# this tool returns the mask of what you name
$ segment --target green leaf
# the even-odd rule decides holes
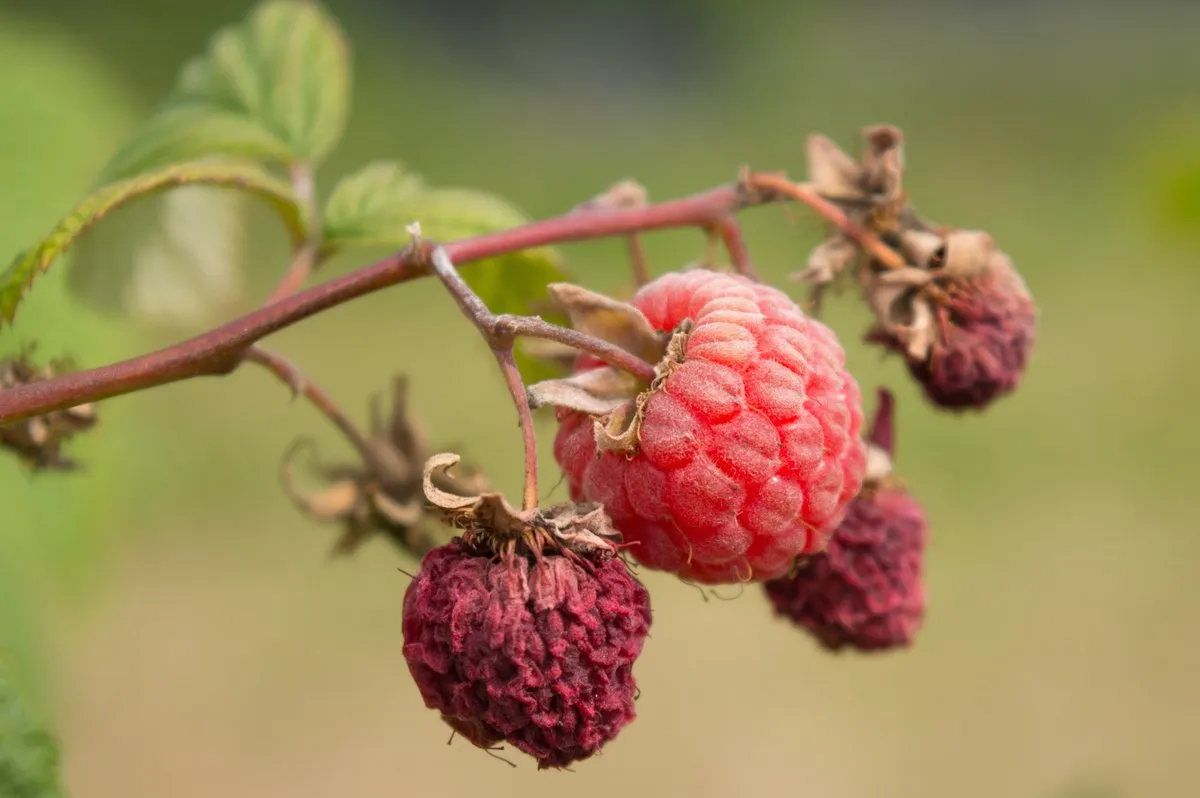
[[[419,199],[428,190],[419,177],[407,172],[398,162],[372,162],[336,185],[327,202],[324,212],[324,245],[331,250],[347,246],[401,246],[411,240],[404,228],[414,220],[413,213],[419,208]]]
[[[529,220],[518,208],[496,196],[475,190],[455,188],[432,189],[396,162],[374,162],[342,180],[335,188],[326,205],[324,216],[324,244],[327,254],[348,246],[382,246],[403,247],[412,241],[406,226],[419,221],[422,235],[442,243],[521,226]],[[547,306],[546,284],[567,280],[559,253],[550,247],[537,247],[472,263],[462,271],[463,277],[494,313],[528,314],[535,313],[559,324],[566,320]],[[535,381],[561,375],[561,371],[540,360],[531,360],[518,349],[518,359],[528,380]]]
[[[117,154],[103,171],[102,182],[109,182],[180,161],[210,155],[249,157],[271,162],[316,164],[331,150],[343,133],[348,112],[351,76],[347,40],[335,19],[317,3],[310,0],[269,0],[255,7],[244,21],[216,32],[205,54],[185,64],[175,86],[158,111]]]
[[[280,215],[295,240],[304,238],[306,225],[288,185],[254,164],[232,161],[181,163],[141,176],[112,183],[98,189],[80,203],[37,244],[19,254],[0,275],[0,325],[13,320],[17,307],[37,276],[44,272],[86,232],[109,214],[136,199],[173,189],[168,196],[203,186],[237,188],[266,200]],[[200,223],[201,216],[175,219],[175,229],[188,234],[194,244],[202,244],[217,231]],[[102,275],[100,279],[116,287],[110,275]],[[78,260],[74,265],[75,271],[88,267]]]
[[[9,653],[0,647],[0,796],[7,798],[58,798],[63,795],[59,773],[60,755],[58,744],[53,734],[47,730],[33,711],[15,670],[15,663]]]

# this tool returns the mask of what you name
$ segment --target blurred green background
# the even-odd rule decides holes
[[[1162,3],[675,3],[389,2],[331,2],[354,42],[356,83],[349,135],[320,175],[324,187],[369,158],[399,157],[437,184],[469,185],[502,193],[535,217],[558,213],[623,177],[636,177],[660,200],[729,180],[743,164],[802,175],[804,135],[824,131],[852,149],[863,124],[894,122],[908,135],[909,188],[928,217],[991,230],[1021,269],[1042,308],[1039,343],[1024,388],[980,417],[939,416],[921,402],[900,365],[857,343],[867,318],[848,296],[828,311],[865,391],[887,382],[900,397],[900,468],[935,526],[927,567],[932,609],[914,650],[882,657],[830,656],[770,615],[757,589],[716,602],[666,576],[646,574],[656,607],[654,634],[638,666],[639,720],[576,774],[540,773],[523,757],[515,771],[460,742],[421,703],[401,659],[400,605],[410,563],[379,540],[348,561],[325,557],[334,534],[299,517],[277,487],[277,459],[298,433],[316,436],[328,457],[345,451],[317,416],[256,370],[108,402],[102,428],[75,447],[89,473],[31,479],[10,458],[0,459],[0,636],[19,652],[64,740],[67,783],[77,797],[472,795],[755,794],[769,791],[811,796],[1185,796],[1200,779],[1200,603],[1196,395],[1200,385],[1200,212],[1200,7]],[[227,0],[185,5],[153,0],[0,0],[0,252],[11,253],[36,239],[87,190],[96,172],[218,26],[241,18],[248,4]],[[465,446],[510,494],[520,486],[519,440],[504,390],[485,350],[433,283],[390,290],[328,313],[271,340],[359,416],[396,370],[412,374],[414,407],[436,443]],[[180,337],[97,314],[68,298],[55,271],[35,291],[0,349],[36,337],[48,356],[66,349],[93,365]],[[822,230],[810,216],[762,209],[743,218],[754,258],[773,280],[797,269]],[[623,244],[614,240],[566,250],[578,282],[609,290],[626,282]],[[674,269],[699,255],[699,235],[678,231],[648,239],[655,269]],[[272,227],[261,232],[260,286],[283,266],[283,235]],[[551,426],[542,420],[543,484],[555,485]]]

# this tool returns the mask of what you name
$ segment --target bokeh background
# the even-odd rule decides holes
[[[534,2],[338,0],[329,4],[354,40],[356,81],[349,133],[320,176],[325,187],[370,157],[399,157],[437,184],[476,186],[503,194],[535,217],[558,213],[622,177],[638,178],[661,200],[729,180],[741,165],[803,173],[803,137],[821,130],[851,148],[862,125],[890,121],[906,131],[910,190],[930,218],[989,229],[1012,255],[1041,304],[1040,337],[1024,388],[980,418],[938,415],[921,402],[900,365],[857,343],[867,318],[848,295],[828,310],[865,389],[887,382],[899,393],[900,468],[933,519],[929,618],[914,650],[885,656],[829,656],[771,615],[756,589],[711,600],[670,578],[646,573],[656,609],[654,634],[638,666],[640,720],[576,773],[541,773],[515,753],[516,770],[460,742],[423,706],[401,659],[400,604],[412,564],[380,539],[347,561],[326,557],[335,532],[302,519],[278,489],[276,463],[295,435],[312,434],[329,457],[346,452],[318,417],[257,370],[169,387],[105,404],[103,428],[76,447],[89,473],[31,479],[10,458],[0,459],[0,635],[18,654],[64,741],[67,786],[80,798],[554,795],[660,794],[1063,798],[1191,795],[1200,777],[1200,527],[1196,520],[1200,297],[1200,7],[1187,3],[1098,3]],[[97,171],[217,27],[244,15],[246,2],[171,3],[164,0],[0,0],[0,252],[14,252],[37,238],[86,191]],[[271,340],[362,418],[368,398],[400,370],[413,376],[413,406],[435,442],[465,446],[507,492],[518,490],[520,447],[507,398],[483,348],[434,284],[411,284],[330,312]],[[0,349],[37,338],[48,355],[68,349],[89,364],[134,354],[182,335],[99,314],[70,299],[57,272],[40,284]],[[797,269],[822,230],[810,216],[766,208],[744,218],[754,258],[773,280]],[[577,281],[611,290],[627,281],[622,244],[614,241],[568,248]],[[700,236],[682,231],[651,236],[647,248],[659,272],[698,256]],[[283,265],[282,235],[264,228],[256,277],[264,288]],[[550,426],[542,421],[543,484],[555,484]]]

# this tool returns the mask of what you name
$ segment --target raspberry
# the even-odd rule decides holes
[[[687,333],[681,359],[660,364],[660,379],[636,400],[641,422],[634,447],[612,452],[597,443],[604,438],[589,415],[560,407],[554,455],[566,474],[572,498],[603,502],[633,556],[644,565],[707,584],[771,579],[787,573],[797,555],[821,550],[861,486],[866,454],[859,436],[863,418],[859,387],[845,367],[845,354],[833,331],[804,312],[781,291],[740,276],[697,270],[667,274],[641,288],[629,303],[659,333]],[[576,373],[602,367],[594,358],[582,357]]]
[[[826,648],[835,652],[846,646],[869,652],[910,646],[924,618],[926,597],[922,574],[928,526],[921,506],[889,477],[876,482],[870,478],[832,538],[827,550],[810,558],[794,575],[765,583],[764,589],[776,613],[811,633]],[[885,453],[884,462],[890,461],[892,432],[892,398],[883,389],[871,437],[872,443]]]
[[[481,508],[472,527],[460,538],[429,552],[406,592],[403,611],[404,657],[426,705],[475,745],[486,749],[504,740],[536,759],[540,768],[561,768],[594,755],[635,717],[636,685],[631,668],[640,654],[652,620],[647,592],[615,554],[616,546],[601,537],[610,524],[602,508],[567,505],[531,515],[513,511],[501,502],[502,512]],[[499,517],[506,519],[490,530],[478,521]]]
[[[932,345],[924,352],[915,352],[905,346],[900,337],[889,331],[877,330],[868,335],[868,340],[904,354],[910,374],[921,384],[928,399],[939,407],[952,410],[981,409],[1017,388],[1026,369],[1035,339],[1036,309],[1023,281],[1006,256],[997,250],[982,273],[950,282],[942,295],[934,294],[930,297],[935,329]]]

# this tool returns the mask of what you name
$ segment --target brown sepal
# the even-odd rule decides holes
[[[302,439],[291,447],[281,463],[281,479],[286,493],[304,513],[318,520],[336,520],[342,523],[343,531],[331,550],[334,556],[351,554],[373,535],[382,533],[402,549],[419,556],[450,536],[436,513],[429,513],[424,501],[422,463],[428,449],[424,434],[410,421],[407,410],[407,379],[398,376],[393,382],[393,402],[390,416],[385,419],[379,395],[372,399],[370,432],[366,456],[358,463],[330,465],[313,462],[310,469],[326,487],[310,493],[303,492],[297,485],[292,469],[294,458],[311,442]],[[440,477],[438,484],[443,490],[474,492],[484,489],[484,480],[478,472],[468,469],[466,487]]]
[[[482,492],[473,494],[445,491],[444,484],[455,484],[447,472],[461,461],[454,452],[432,455],[426,462],[424,472],[424,492],[429,502],[440,510],[449,525],[462,531],[463,540],[469,545],[489,550],[494,554],[511,556],[518,554],[539,557],[550,551],[584,557],[615,554],[621,538],[601,504],[595,502],[559,504],[546,509],[538,508],[518,510],[499,492]]]
[[[20,421],[0,425],[0,448],[12,451],[24,465],[34,472],[45,471],[73,471],[82,468],[78,462],[64,454],[63,447],[71,438],[96,426],[98,418],[94,403],[86,403]],[[0,391],[34,383],[74,371],[74,363],[68,358],[54,359],[41,369],[34,365],[33,358],[36,346],[31,344],[24,347],[18,355],[0,360]]]

